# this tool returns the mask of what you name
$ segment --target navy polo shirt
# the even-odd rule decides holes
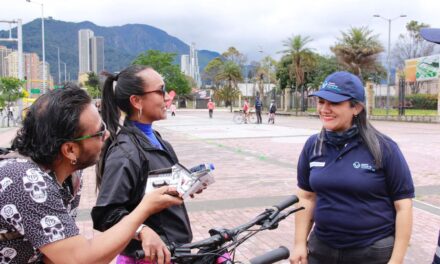
[[[397,144],[387,137],[381,141],[383,169],[376,169],[373,157],[359,136],[352,139],[343,147],[337,147],[325,140],[324,142],[321,156],[313,155],[313,150],[318,135],[313,135],[306,142],[299,159],[297,173],[298,187],[306,191],[315,192],[317,198],[314,213],[314,231],[318,239],[332,247],[340,249],[347,248],[360,248],[368,246],[381,239],[394,234],[395,230],[395,220],[396,214],[394,204],[396,200],[414,197],[414,186],[408,166]]]

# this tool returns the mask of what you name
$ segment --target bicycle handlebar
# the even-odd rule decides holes
[[[304,209],[303,207],[290,209],[286,212],[282,211],[300,200],[294,194],[286,199],[269,209],[265,209],[265,211],[250,221],[246,223],[231,229],[213,229],[209,230],[211,237],[196,242],[180,245],[176,247],[172,245],[171,246],[170,250],[175,258],[196,256],[190,253],[191,249],[198,248],[216,248],[228,242],[233,240],[241,233],[256,225],[261,225],[261,229],[259,231],[266,229],[271,229],[276,228],[278,223],[294,212]],[[266,253],[271,257],[284,255],[281,254],[283,251],[285,255],[287,250],[287,258],[289,254],[287,249],[283,247],[284,249],[280,248]],[[137,250],[135,253],[137,259],[141,259],[145,257],[143,250]],[[271,262],[260,262],[263,263],[273,263]],[[255,259],[258,261],[259,257]],[[259,261],[254,263],[260,263]]]
[[[278,248],[265,253],[262,255],[255,257],[250,260],[250,264],[269,264],[285,259],[289,258],[290,254],[289,250],[285,247],[281,246]]]

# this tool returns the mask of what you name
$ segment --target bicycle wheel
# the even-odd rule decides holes
[[[233,117],[233,121],[237,124],[239,124],[243,123],[243,115],[240,113],[235,113]]]
[[[249,121],[251,124],[255,124],[257,121],[255,113],[251,113],[250,115],[249,113]]]

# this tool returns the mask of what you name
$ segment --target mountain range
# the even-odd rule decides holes
[[[71,79],[76,79],[78,72],[78,31],[81,29],[89,29],[93,31],[95,36],[100,36],[104,37],[104,43],[105,69],[110,72],[119,71],[130,64],[135,58],[139,54],[150,49],[166,52],[172,52],[177,54],[175,60],[176,64],[180,64],[180,55],[185,54],[189,54],[189,45],[179,39],[168,34],[162,30],[148,25],[140,24],[129,24],[121,26],[103,27],[87,21],[77,23],[61,21],[50,17],[45,19],[45,43],[46,61],[50,63],[50,71],[55,80],[57,80],[58,72],[57,46],[60,51],[60,60],[67,64],[67,71],[70,75]],[[23,25],[23,48],[24,52],[36,52],[42,60],[41,37],[41,19],[36,19]],[[198,50],[199,65],[201,73],[210,60],[221,55],[215,51],[202,50]],[[0,42],[0,44],[16,50],[16,44],[12,42]],[[9,35],[9,30],[4,30],[0,32],[0,38],[7,38]],[[13,37],[17,30],[13,29]],[[62,73],[64,68],[62,64]]]

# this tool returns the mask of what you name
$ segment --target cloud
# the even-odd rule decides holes
[[[66,21],[78,22],[88,20],[102,26],[112,26],[133,23],[147,24],[161,29],[187,43],[196,42],[197,48],[223,52],[230,46],[234,46],[251,59],[258,60],[266,54],[276,57],[280,56],[277,52],[283,49],[282,41],[295,34],[308,35],[315,40],[309,45],[320,53],[330,54],[329,48],[340,34],[351,27],[367,26],[380,36],[382,43],[387,47],[388,21],[371,17],[375,14],[393,18],[405,13],[408,18],[393,20],[391,35],[393,42],[405,29],[405,24],[410,20],[418,20],[440,28],[440,17],[437,13],[440,8],[440,1],[436,0],[411,1],[407,0],[392,0],[388,1],[378,0],[315,0],[311,1],[291,0],[168,0],[155,1],[135,0],[63,0],[44,0],[45,15]],[[40,6],[28,3],[24,0],[1,0],[0,19],[9,19],[22,18],[25,23],[42,16]],[[0,25],[1,30],[8,26]]]

